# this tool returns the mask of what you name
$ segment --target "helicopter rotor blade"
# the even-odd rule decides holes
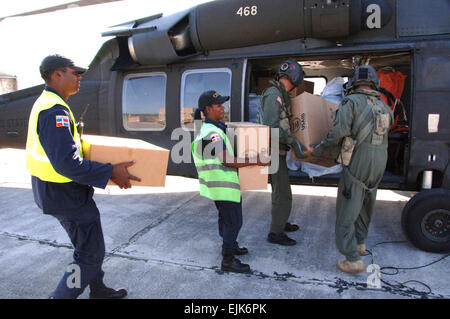
[[[80,0],[78,1],[74,1],[59,5],[49,7],[31,11],[20,13],[2,17],[0,17],[0,21],[1,21],[7,18],[34,15],[51,12],[68,9],[76,7],[80,7],[94,5],[102,4],[111,2],[124,1],[122,0]]]

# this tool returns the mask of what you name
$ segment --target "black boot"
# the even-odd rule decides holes
[[[127,294],[127,290],[123,289],[124,288],[116,290],[112,288],[110,288],[106,286],[102,283],[94,285],[90,285],[90,296],[89,294],[90,299],[119,299],[123,298],[128,295]]]
[[[244,255],[248,254],[248,249],[245,247],[238,247],[233,250],[234,251],[234,255]]]
[[[299,226],[295,224],[290,224],[288,221],[285,225],[284,231],[289,232],[293,232],[299,230]]]
[[[267,238],[267,240],[271,243],[277,244],[285,246],[291,246],[296,245],[296,241],[290,238],[284,233],[277,234],[270,232]]]
[[[223,256],[223,261],[222,259],[221,269],[222,271],[226,271],[240,273],[249,273],[250,271],[250,267],[248,264],[240,263],[242,262],[238,259],[234,257],[234,249],[224,249],[222,250]]]
[[[248,254],[248,249],[245,247],[241,247],[237,246],[239,247],[232,249],[233,254],[236,255],[244,255]],[[225,256],[226,252],[225,253],[226,249],[222,248],[222,256]]]

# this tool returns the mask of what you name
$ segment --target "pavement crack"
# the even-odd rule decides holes
[[[53,240],[54,241],[44,239],[40,239],[32,238],[28,236],[18,234],[14,234],[6,232],[1,232],[0,234],[4,236],[16,239],[22,241],[28,241],[40,244],[54,247],[59,248],[66,248],[73,249],[73,245],[64,243],[59,243]]]

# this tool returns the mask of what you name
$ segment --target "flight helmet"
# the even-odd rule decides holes
[[[362,65],[350,71],[348,83],[346,85],[346,89],[349,90],[357,86],[362,85],[370,85],[373,89],[378,91],[380,88],[380,81],[376,71],[372,66],[368,65]]]
[[[276,75],[276,79],[279,80],[282,76],[286,76],[292,83],[295,87],[301,84],[304,78],[304,72],[301,66],[298,62],[291,60],[287,60],[281,64],[278,70]]]

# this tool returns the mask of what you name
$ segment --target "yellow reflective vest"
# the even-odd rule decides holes
[[[66,102],[58,95],[45,89],[33,105],[29,119],[26,149],[26,165],[32,176],[37,176],[40,180],[57,183],[67,183],[72,181],[72,180],[56,172],[49,160],[40,142],[37,132],[38,119],[40,112],[49,109],[58,104],[66,107],[74,124],[76,123],[72,112]],[[74,128],[73,136],[80,158],[82,155],[81,139],[75,127]]]
[[[199,154],[198,151],[202,149],[199,145],[202,141],[202,139],[212,133],[217,133],[223,140],[227,148],[228,153],[234,157],[234,153],[230,143],[225,133],[219,128],[212,124],[207,123],[203,123],[200,133],[191,145],[191,149],[198,175],[200,187],[200,195],[215,201],[224,201],[241,202],[241,194],[237,169],[225,166],[217,157],[213,159],[204,159],[203,154]]]

